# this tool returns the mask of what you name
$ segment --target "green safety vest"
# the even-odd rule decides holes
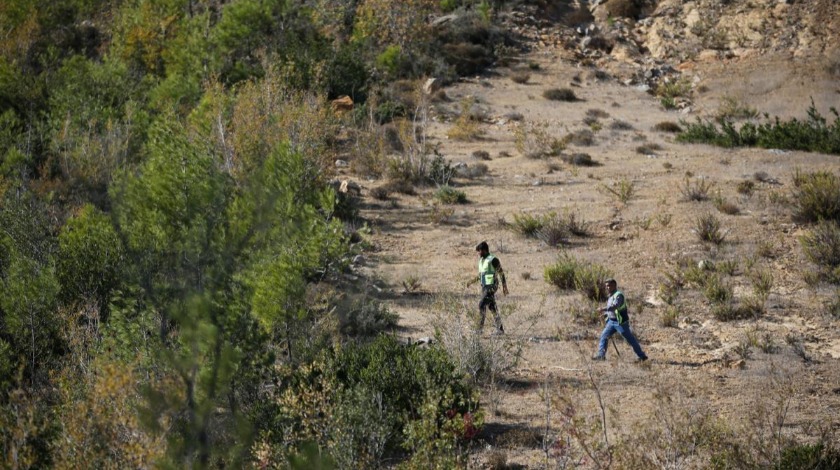
[[[496,271],[492,263],[495,258],[493,254],[488,254],[487,256],[479,259],[478,264],[478,269],[482,287],[485,286],[495,285],[495,275]]]
[[[624,296],[622,291],[618,290],[612,295],[614,296],[621,295],[625,299],[623,303],[615,309],[616,319],[620,325],[627,320],[626,316],[628,309],[626,302],[626,297]]]

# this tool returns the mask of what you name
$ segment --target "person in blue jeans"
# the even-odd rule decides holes
[[[641,348],[630,327],[628,310],[624,294],[618,289],[615,279],[609,279],[605,281],[605,286],[610,296],[607,301],[607,306],[600,310],[606,316],[606,325],[601,335],[600,339],[598,352],[593,358],[593,360],[605,360],[608,342],[610,337],[617,332],[622,335],[634,351],[637,356],[639,362],[646,361],[648,358]]]

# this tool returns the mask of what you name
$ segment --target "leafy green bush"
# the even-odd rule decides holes
[[[396,327],[399,316],[391,311],[382,303],[372,300],[356,301],[346,312],[341,319],[341,328],[343,333],[352,336],[357,336],[372,337]]]
[[[832,154],[840,154],[840,116],[834,107],[830,109],[835,118],[834,123],[828,124],[827,119],[820,114],[812,102],[807,112],[808,116],[806,120],[801,121],[795,118],[788,121],[781,121],[777,116],[773,121],[768,118],[761,124],[745,123],[737,130],[730,119],[721,119],[716,122],[698,120],[694,123],[683,123],[684,131],[677,136],[677,141],[693,143],[706,143],[724,147],[756,146],[766,148],[818,152]]]
[[[434,196],[437,200],[444,204],[464,204],[468,202],[467,197],[465,193],[450,186],[442,186],[435,191]]]
[[[541,229],[544,224],[544,216],[536,216],[526,213],[514,214],[514,221],[511,225],[513,230],[527,237],[536,237],[537,232]]]
[[[824,470],[840,468],[840,449],[833,448],[821,442],[814,444],[802,444],[789,446],[783,450],[779,461],[775,468],[779,470],[788,470],[805,469]]]
[[[840,222],[840,178],[832,172],[822,171],[811,173],[802,173],[797,171],[793,179],[794,186],[792,193],[793,204],[795,209],[794,216],[797,220],[804,222],[816,222],[820,220],[832,220]]]
[[[581,292],[588,298],[592,300],[606,300],[607,293],[603,285],[605,280],[613,276],[609,270],[599,265],[580,262],[569,254],[565,253],[559,257],[555,263],[547,266],[544,271],[544,278],[546,282],[555,286],[560,289],[565,290],[573,289]]]

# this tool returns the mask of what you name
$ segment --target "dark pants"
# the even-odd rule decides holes
[[[497,309],[495,298],[496,286],[484,286],[482,289],[482,298],[479,304],[480,317],[479,320],[479,329],[483,328],[486,315],[486,310],[489,308],[494,315],[496,330],[503,331],[502,321]]]

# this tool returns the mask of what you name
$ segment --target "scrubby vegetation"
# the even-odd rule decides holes
[[[831,107],[831,112],[834,117],[833,122],[829,122],[816,108],[812,102],[807,112],[806,120],[792,119],[784,122],[777,117],[772,120],[765,116],[765,122],[758,125],[748,122],[737,128],[729,116],[713,121],[703,121],[699,119],[693,123],[682,122],[684,130],[677,136],[677,141],[693,143],[706,143],[724,147],[757,147],[788,150],[798,150],[840,155],[840,116],[835,109]]]
[[[459,462],[456,448],[482,425],[475,393],[443,349],[406,346],[386,335],[395,325],[395,315],[374,301],[346,298],[346,269],[364,244],[358,228],[359,188],[331,178],[337,166],[389,180],[369,193],[382,201],[426,184],[446,187],[455,172],[444,159],[434,159],[422,131],[429,98],[420,93],[420,77],[437,76],[443,83],[492,63],[506,35],[492,23],[490,4],[461,13],[455,21],[433,28],[428,17],[442,12],[440,2],[404,1],[259,0],[134,2],[10,0],[0,7],[0,298],[0,466],[5,468],[252,467],[310,468],[317,463],[345,468],[378,468],[383,458],[404,460],[419,468]],[[460,202],[462,193],[443,189],[441,195]]]
[[[546,282],[560,289],[580,291],[587,298],[593,300],[605,300],[607,296],[604,281],[612,276],[611,272],[602,266],[580,261],[568,253],[563,253],[555,263],[545,267],[544,278]]]

